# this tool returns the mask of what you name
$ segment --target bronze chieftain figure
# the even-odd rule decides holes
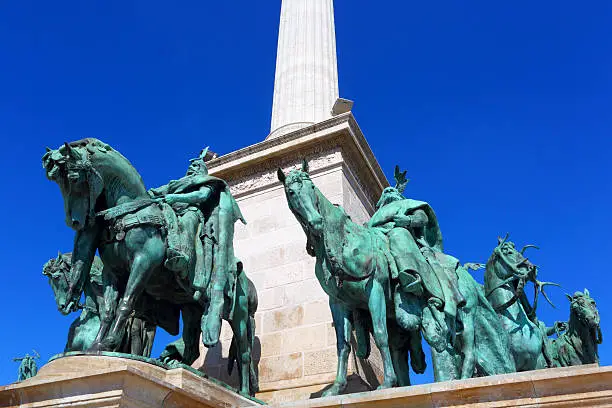
[[[148,190],[152,197],[162,197],[164,201],[172,206],[173,211],[166,211],[165,215],[170,218],[178,217],[178,222],[171,221],[168,236],[168,255],[164,265],[169,269],[179,273],[187,271],[189,263],[193,261],[195,253],[194,240],[198,238],[202,240],[205,263],[203,268],[198,268],[194,284],[197,289],[193,297],[198,301],[208,285],[209,304],[202,321],[203,343],[210,347],[218,343],[225,297],[231,304],[234,291],[233,283],[236,278],[235,258],[233,247],[234,223],[239,220],[246,223],[235,200],[231,194],[225,181],[209,175],[204,160],[208,147],[201,152],[198,158],[192,159],[186,175],[178,180],[174,180],[163,186]]]
[[[582,364],[597,361],[597,346],[602,340],[598,314],[588,291],[572,296],[572,316],[569,324],[556,323],[549,329],[535,317],[539,293],[549,300],[542,288],[552,283],[536,280],[537,268],[523,256],[524,249],[519,252],[510,241],[500,238],[486,266],[485,284],[481,285],[473,279],[468,270],[482,268],[482,264],[460,264],[456,258],[443,253],[442,237],[435,213],[426,202],[403,198],[402,194],[407,182],[406,173],[395,170],[396,186],[384,190],[370,221],[364,227],[353,223],[342,208],[329,202],[314,185],[308,172],[308,164],[304,162],[301,169],[286,174],[279,168],[278,177],[283,184],[289,207],[306,233],[308,254],[316,257],[315,274],[329,298],[337,336],[338,368],[335,382],[323,395],[342,393],[346,385],[346,371],[352,326],[356,329],[360,356],[367,356],[370,330],[383,357],[384,379],[381,388],[410,384],[407,359],[417,373],[424,371],[424,361],[419,349],[421,332],[431,347],[435,381],[508,373],[556,365]],[[534,301],[529,302],[523,290],[527,282],[534,283]],[[556,341],[546,338],[555,332],[561,336]],[[561,333],[567,327],[569,333]]]

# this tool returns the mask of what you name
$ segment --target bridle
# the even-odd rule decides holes
[[[71,280],[69,279],[68,272],[69,268],[67,263],[62,259],[58,262],[61,262],[59,266],[59,267],[56,268],[56,273],[61,271],[61,276],[64,280],[69,291],[72,286]],[[76,309],[82,309],[86,308],[86,306],[82,304],[78,303],[75,305]],[[53,278],[53,275],[50,276]]]

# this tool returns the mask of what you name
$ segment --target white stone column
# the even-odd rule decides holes
[[[273,138],[327,119],[331,117],[331,109],[339,94],[338,83],[335,30],[334,23],[333,0],[282,0],[272,114],[270,135],[266,138]]]

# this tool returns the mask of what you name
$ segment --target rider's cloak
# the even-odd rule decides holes
[[[195,205],[201,212],[203,219],[203,223],[200,230],[200,237],[202,238],[204,262],[198,262],[202,267],[196,271],[196,276],[194,280],[194,286],[205,289],[209,292],[215,288],[209,286],[217,284],[223,287],[216,288],[224,291],[229,300],[229,305],[233,305],[237,268],[237,263],[234,255],[233,240],[234,225],[236,221],[246,222],[237,203],[225,181],[217,177],[201,174],[187,176],[169,183],[168,193],[183,194],[196,191],[203,187],[208,187],[212,190],[212,194],[205,202]],[[215,279],[215,274],[224,274],[229,274],[228,279]],[[194,206],[191,204],[184,207]]]

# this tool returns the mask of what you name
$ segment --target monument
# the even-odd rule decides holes
[[[312,406],[436,406],[609,406],[612,402],[612,368],[598,366],[598,347],[603,342],[597,306],[587,289],[567,296],[570,303],[569,319],[548,326],[537,318],[538,299],[549,300],[537,266],[524,256],[529,244],[519,250],[508,236],[496,239],[486,265],[464,263],[444,252],[441,228],[431,204],[408,197],[406,172],[395,167],[395,185],[391,187],[350,110],[353,102],[339,97],[333,0],[282,0],[270,134],[260,142],[218,157],[205,149],[188,163],[186,174],[159,187],[147,189],[137,170],[118,150],[93,137],[67,143],[43,154],[44,174],[61,189],[67,225],[75,231],[74,251],[52,258],[43,268],[61,313],[81,312],[70,328],[65,350],[38,370],[32,355],[22,359],[18,382],[0,388],[0,406],[92,406],[245,407],[266,404],[289,407]],[[423,373],[426,365],[423,347],[430,347],[436,383],[411,387],[410,372]],[[151,351],[157,327],[176,335],[182,320],[181,337],[152,358]],[[486,268],[483,284],[473,279],[469,270]],[[527,298],[526,285],[533,285],[535,297]]]

